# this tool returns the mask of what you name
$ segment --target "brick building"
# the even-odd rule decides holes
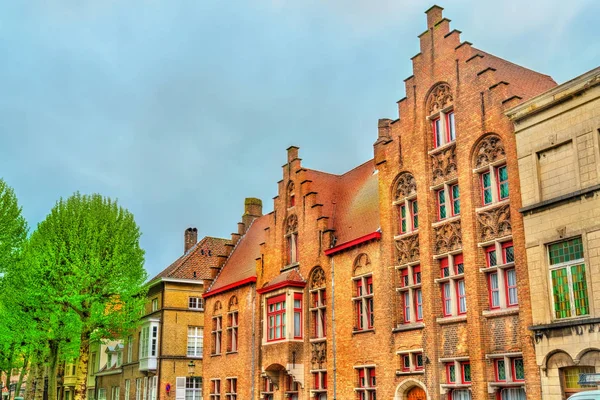
[[[413,75],[406,79],[406,97],[398,102],[399,119],[380,119],[373,159],[339,176],[304,168],[296,147],[290,147],[272,212],[249,223],[242,222],[233,240],[237,245],[206,295],[206,341],[212,352],[204,358],[204,374],[212,380],[204,385],[205,399],[403,399],[540,399],[540,381],[531,332],[526,329],[532,324],[528,274],[526,265],[516,145],[511,121],[503,114],[510,108],[555,86],[551,78],[506,61],[460,41],[460,31],[453,30],[437,5],[427,11],[427,30],[419,36],[421,52],[412,58]]]
[[[543,400],[564,399],[574,392],[598,387],[578,385],[579,374],[600,372],[600,334],[597,326],[600,321],[600,134],[600,67],[552,89],[509,110],[507,114],[515,123],[526,248],[532,297],[531,302],[533,320],[530,329],[534,333],[537,365],[540,369]]]
[[[202,295],[206,287],[211,283],[230,251],[229,240],[210,237],[206,237],[197,242],[197,228],[188,228],[184,235],[184,254],[177,260],[149,282],[148,300],[141,325],[137,332],[124,340],[122,350],[122,360],[117,368],[122,371],[113,377],[110,367],[101,372],[102,378],[98,380],[97,390],[98,400],[152,400],[174,398],[178,400],[201,400],[202,384],[202,368],[204,317],[204,309]],[[99,396],[100,390],[105,390],[106,398]],[[119,388],[115,389],[118,376],[120,380]]]

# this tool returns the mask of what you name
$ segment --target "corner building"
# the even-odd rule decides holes
[[[398,102],[399,119],[380,119],[373,159],[339,176],[303,167],[297,147],[290,147],[272,212],[241,225],[232,238],[236,246],[204,297],[206,302],[205,337],[213,351],[203,359],[206,399],[321,399],[413,399],[540,399],[540,381],[531,332],[526,329],[532,322],[529,280],[526,264],[515,140],[511,123],[504,111],[557,85],[551,78],[495,57],[460,40],[460,31],[450,29],[450,21],[442,16],[442,7],[434,6],[427,11],[427,30],[419,36],[421,52],[412,58],[414,75],[406,79],[406,97]]]
[[[597,376],[588,386],[579,384],[580,374],[594,374],[600,372],[600,332],[598,328],[600,316],[600,69],[599,67],[507,111],[507,115],[514,121],[520,170],[522,206],[529,274],[531,285],[532,323],[529,327],[535,339],[536,359],[540,371],[543,400],[562,400],[577,392],[598,388]]]

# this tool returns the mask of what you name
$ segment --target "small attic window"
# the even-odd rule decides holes
[[[291,180],[288,185],[287,192],[287,204],[288,208],[291,207],[295,206],[295,189],[294,184]]]
[[[201,249],[201,255],[204,255],[204,251],[205,250]]]
[[[193,271],[193,278],[196,278],[196,271]]]

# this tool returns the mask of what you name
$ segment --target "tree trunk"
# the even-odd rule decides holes
[[[38,363],[35,376],[35,385],[34,400],[43,400],[44,395],[44,391],[45,381],[44,382],[45,374],[46,367],[43,363]]]
[[[35,377],[37,374],[37,370],[40,366],[36,363],[33,363],[30,370],[27,378],[27,382],[25,396],[24,400],[33,400],[34,396],[35,388]]]
[[[59,346],[59,342],[56,340],[50,340],[49,343],[48,383],[48,400],[57,400],[57,373]]]
[[[25,375],[27,372],[28,364],[29,360],[28,355],[24,355],[23,365],[20,372],[18,381],[16,387],[15,393],[15,397],[20,396],[20,392]]]
[[[87,394],[87,382],[89,358],[89,341],[90,333],[84,328],[81,333],[79,353],[79,360],[76,369],[76,379],[74,391],[74,396],[73,400],[86,400]]]
[[[57,371],[58,396],[58,400],[63,400],[64,396],[64,378],[66,363],[63,361],[59,363]]]

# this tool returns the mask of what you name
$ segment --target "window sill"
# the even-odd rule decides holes
[[[196,356],[194,355],[187,355],[186,357],[190,359],[201,359],[199,360],[203,359],[203,355]]]
[[[353,335],[358,334],[368,333],[370,332],[374,333],[375,331],[375,329],[374,328],[370,328],[368,329],[359,330],[357,329],[353,329],[352,333]]]
[[[436,319],[436,322],[441,325],[456,323],[462,322],[466,322],[467,320],[467,316],[465,315],[459,315],[455,316],[451,316],[439,318]]]
[[[209,356],[213,357],[217,357],[222,355],[222,353],[214,353],[216,354],[212,354]]]
[[[197,311],[202,312],[205,310],[202,308],[188,308],[189,311]]]
[[[418,229],[415,229],[415,230],[408,232],[399,234],[395,236],[394,235],[394,240],[398,241],[407,237],[418,234]]]
[[[424,329],[425,325],[421,322],[417,322],[413,323],[410,323],[402,324],[393,329],[392,330],[393,333],[401,332]]]
[[[464,273],[460,273],[462,274],[458,274],[447,276],[448,277],[438,278],[433,281],[437,284],[446,282],[450,280],[457,279],[463,279],[464,277]]]
[[[433,149],[428,151],[428,155],[433,156],[444,151],[444,150],[448,149],[452,147],[456,144],[456,141],[451,141],[451,142],[444,144]]]
[[[519,313],[519,307],[510,307],[510,308],[487,310],[482,311],[482,316],[486,318],[491,318],[507,316],[514,315],[518,315]]]
[[[417,375],[415,374],[424,374],[425,371],[423,369],[421,370],[406,371],[396,370],[396,376]]]
[[[514,262],[510,262],[510,263],[503,264],[490,267],[480,268],[480,272],[484,273],[493,272],[499,269],[501,270],[513,268],[515,267],[515,263]]]
[[[289,264],[282,267],[280,271],[281,272],[287,271],[287,270],[295,268],[299,266],[299,262],[296,262]]]
[[[326,337],[322,337],[320,338],[310,338],[309,341],[311,343],[317,343],[326,341]]]
[[[301,338],[296,338],[292,339],[284,338],[285,339],[280,339],[269,341],[265,341],[261,344],[264,346],[280,344],[287,343],[303,343],[305,339]]]
[[[410,289],[417,289],[421,288],[422,284],[420,283],[416,284],[399,287],[397,287],[396,290],[398,292],[408,291]]]
[[[509,198],[494,203],[477,208],[475,210],[476,213],[480,213],[485,212],[504,205],[509,204],[510,200],[510,198]]]
[[[237,349],[236,351],[229,351],[225,353],[227,355],[236,354],[238,353]]]
[[[457,221],[460,221],[460,213],[459,215],[455,215],[450,217],[445,218],[445,219],[434,222],[430,225],[434,228],[441,226],[445,224]]]

